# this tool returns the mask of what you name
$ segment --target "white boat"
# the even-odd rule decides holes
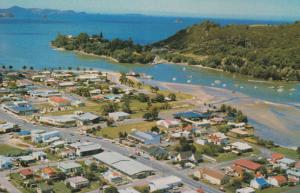
[[[240,89],[243,89],[245,87],[241,86],[240,85]]]
[[[224,83],[223,85],[222,83],[222,87],[226,88],[224,87],[228,86]]]
[[[216,83],[214,84],[221,84],[221,82],[222,81],[218,80],[213,81]]]
[[[283,92],[285,90],[283,88],[279,88],[278,90],[277,88],[277,92]]]
[[[187,83],[191,83],[191,80],[187,80]]]
[[[181,69],[184,71],[187,69],[184,67]]]
[[[213,83],[211,83],[211,86],[215,86],[215,84]]]
[[[291,88],[290,91],[292,91],[292,92],[297,90],[295,88]]]
[[[172,80],[175,81],[176,81],[176,77],[173,77]]]

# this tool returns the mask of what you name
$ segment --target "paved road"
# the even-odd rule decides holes
[[[208,193],[216,193],[220,192],[220,191],[201,182],[195,181],[190,178],[186,174],[182,173],[175,168],[171,166],[156,160],[149,160],[138,156],[137,161],[149,166],[158,171],[164,175],[174,175],[180,177],[183,181],[187,185],[194,189],[200,188],[204,189]],[[119,145],[115,144],[108,140],[104,139],[100,139],[92,137],[79,135],[78,133],[74,132],[74,129],[67,128],[65,129],[59,129],[62,135],[63,139],[68,140],[75,140],[79,139],[85,141],[91,141],[100,144],[105,150],[110,151],[114,151],[127,156],[133,153],[134,151],[133,149],[126,147],[122,147]],[[33,124],[25,121],[16,116],[6,112],[2,109],[0,109],[0,119],[17,124],[19,124],[22,128],[31,129],[42,129],[47,131],[54,130],[58,130],[57,128],[51,127],[42,126]]]

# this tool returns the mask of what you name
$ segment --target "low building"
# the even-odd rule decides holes
[[[48,90],[42,89],[40,90],[34,90],[27,92],[31,95],[29,96],[36,97],[47,98],[55,96],[61,96],[61,93],[59,91],[55,90]]]
[[[36,162],[36,159],[31,155],[24,155],[26,156],[21,156],[17,157],[17,160],[20,161],[25,162],[23,163],[30,164]]]
[[[256,189],[264,189],[269,187],[271,185],[263,178],[256,178],[252,180],[251,179],[250,186]]]
[[[81,165],[75,162],[71,161],[66,161],[68,162],[59,162],[57,166],[58,170],[59,169],[66,174],[76,173],[77,172],[81,171],[82,167]]]
[[[155,171],[150,167],[145,165],[130,158],[122,155],[116,152],[103,152],[101,153],[93,156],[95,160],[96,160],[109,166],[131,177],[132,178],[138,178],[145,177],[150,175]]]
[[[90,125],[99,123],[101,121],[101,117],[95,114],[87,112],[88,113],[83,113],[76,116],[75,118],[77,121],[78,125]]]
[[[69,178],[65,180],[65,183],[70,185],[70,187],[72,187],[74,189],[80,189],[89,185],[89,180],[85,178],[80,176],[76,176],[76,177]]]
[[[44,179],[53,179],[57,177],[57,173],[55,169],[50,167],[46,167],[42,169],[41,172],[41,177]]]
[[[77,124],[76,120],[73,115],[62,115],[60,116],[41,116],[39,119],[40,122],[47,125],[50,125],[58,127],[75,127]]]
[[[217,145],[227,145],[229,143],[229,139],[225,134],[220,132],[215,132],[217,133],[213,133],[208,136],[208,140],[209,142],[214,144]]]
[[[4,104],[3,107],[4,109],[16,114],[21,115],[31,115],[38,112],[38,109],[37,109],[30,104],[26,101],[15,101],[15,102]]]
[[[236,193],[255,193],[255,190],[253,188],[249,187],[244,187],[246,188],[241,188],[236,190]]]
[[[300,169],[294,168],[290,169],[289,168],[286,172],[287,175],[289,180],[292,181],[296,182],[300,182]]]
[[[128,135],[128,139],[132,140],[139,143],[147,145],[155,145],[160,144],[161,140],[161,135],[149,132],[145,132],[139,131],[138,130],[133,132]]]
[[[205,113],[201,113],[194,111],[190,111],[186,112],[180,112],[173,115],[175,119],[179,119],[183,120],[187,122],[193,121],[197,121],[205,119],[208,119],[210,116],[210,114]]]
[[[61,135],[59,131],[52,131],[44,133],[40,134],[37,134],[33,136],[32,137],[32,141],[36,143],[48,143],[59,140]]]
[[[254,162],[250,160],[245,159],[241,159],[234,162],[235,167],[236,166],[238,166],[246,170],[247,171],[255,172],[259,170],[262,166],[263,165]]]
[[[229,131],[229,132],[232,136],[237,137],[246,137],[250,135],[249,132],[241,128],[234,128]]]
[[[276,164],[278,160],[280,160],[284,158],[285,156],[283,154],[279,153],[272,153],[271,155],[270,162],[274,164]]]
[[[20,176],[24,179],[27,179],[33,177],[33,171],[32,170],[28,168],[29,169],[23,169],[19,171]]]
[[[122,189],[118,189],[118,192],[121,193],[140,193],[140,192],[131,187],[127,187],[129,188]]]
[[[130,119],[130,114],[123,112],[112,112],[114,113],[109,113],[109,118],[115,121],[122,121],[128,119]]]
[[[179,187],[183,185],[182,180],[176,176],[168,176],[166,177],[162,177],[157,179],[151,180],[149,182],[150,192],[159,191],[166,191],[174,188]]]
[[[287,181],[286,177],[282,175],[277,175],[279,176],[273,176],[268,178],[268,183],[274,186],[279,187],[286,185],[288,181]]]
[[[197,138],[195,141],[196,144],[203,145],[207,145],[208,144],[208,140],[205,138]]]
[[[58,86],[62,88],[75,86],[75,82],[71,81],[63,81],[65,82],[60,82],[59,81]]]
[[[76,155],[81,157],[85,156],[94,155],[102,152],[103,151],[101,145],[100,145],[96,143],[90,142],[78,142],[70,145],[71,148],[75,150]]]
[[[281,168],[285,169],[293,167],[295,165],[296,161],[292,159],[287,158],[283,158],[279,160],[277,160],[277,162]]]
[[[183,151],[185,152],[181,152],[177,154],[174,160],[174,161],[181,162],[190,162],[197,163],[202,160],[202,156],[199,154],[195,154],[191,151]]]
[[[0,155],[0,169],[7,169],[11,168],[13,164],[12,162],[12,158],[8,157],[7,157]]]
[[[206,180],[210,183],[212,184],[221,185],[227,182],[227,179],[225,174],[221,172],[210,168],[205,167],[203,168],[198,169],[194,172],[194,176],[200,179],[202,179]]]
[[[157,127],[158,126],[161,126],[166,128],[168,129],[177,128],[181,126],[181,122],[177,120],[171,120],[167,119],[165,120],[160,120],[156,122]]]
[[[0,133],[8,133],[12,132],[19,131],[19,129],[18,125],[11,123],[3,123],[5,124],[0,124]]]
[[[240,142],[235,142],[230,145],[233,151],[237,151],[239,153],[243,153],[252,151],[253,148],[248,143]]]
[[[62,97],[56,96],[51,97],[49,99],[49,103],[54,106],[59,107],[64,107],[69,106],[71,105],[71,101],[68,100]]]
[[[36,152],[32,152],[32,156],[37,160],[43,160],[47,159],[47,154],[45,152],[41,151],[34,151]]]
[[[113,171],[109,170],[103,174],[104,179],[105,179],[111,183],[118,184],[122,183],[123,179],[120,173]]]

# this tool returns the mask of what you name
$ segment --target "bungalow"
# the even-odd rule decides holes
[[[54,126],[59,127],[75,127],[76,125],[76,120],[73,115],[62,115],[60,116],[41,116],[39,119],[40,122],[45,124]]]
[[[26,101],[13,101],[15,102],[4,104],[3,107],[4,109],[16,114],[21,115],[31,115],[38,112],[38,109],[37,109],[30,104]]]
[[[112,112],[114,113],[109,113],[109,118],[115,121],[122,121],[126,119],[129,119],[130,118],[130,114],[123,112]]]
[[[268,183],[274,186],[279,187],[283,186],[287,184],[287,180],[285,176],[279,175],[277,176],[273,176],[268,178]]]
[[[150,192],[159,191],[165,191],[178,187],[182,186],[182,180],[176,176],[166,176],[168,177],[164,177],[152,180],[149,181]]]
[[[59,91],[55,90],[46,90],[43,89],[39,90],[35,90],[27,92],[31,95],[29,96],[36,97],[47,98],[55,96],[61,96],[61,93]]]
[[[27,179],[33,177],[33,171],[30,169],[23,169],[19,171],[19,173],[23,179]]]
[[[31,155],[26,155],[24,156],[20,156],[16,158],[18,159],[16,160],[21,161],[27,164],[33,163],[37,160]]]
[[[191,151],[184,151],[186,152],[182,152],[178,153],[174,159],[174,160],[179,162],[186,161],[190,162],[197,163],[202,160],[202,156],[199,154],[195,154]]]
[[[65,184],[69,184],[71,188],[75,189],[77,189],[75,190],[80,189],[89,185],[89,180],[81,176],[77,176],[75,177],[69,178],[65,180]]]
[[[64,98],[58,96],[54,96],[49,98],[49,103],[54,106],[59,107],[64,107],[69,106],[71,105],[71,101],[68,100]]]
[[[277,153],[272,153],[271,155],[270,162],[274,164],[278,162],[278,160],[280,160],[284,158],[285,156],[283,154]]]
[[[264,189],[270,186],[270,184],[263,178],[255,178],[254,180],[253,178],[250,182],[250,186],[256,189]]]
[[[285,169],[293,167],[295,165],[296,161],[292,159],[286,158],[282,158],[284,159],[277,160],[277,162],[281,168]]]
[[[140,192],[136,190],[132,187],[127,187],[129,188],[122,189],[118,189],[118,192],[121,193],[138,193]]]
[[[203,168],[198,169],[194,172],[194,176],[200,179],[202,179],[206,180],[210,183],[212,184],[221,185],[225,183],[226,183],[227,179],[225,174],[221,172],[210,168],[205,167]]]
[[[57,166],[58,170],[59,169],[66,174],[75,173],[81,170],[82,166],[81,168],[81,165],[75,162],[71,161],[66,161],[68,162],[59,162]]]
[[[253,188],[249,187],[244,187],[246,188],[241,188],[236,190],[236,193],[255,193],[255,190]]]
[[[41,172],[41,177],[44,179],[52,179],[56,178],[57,173],[55,169],[50,167],[46,167],[42,169]]]
[[[61,82],[57,85],[60,85],[58,86],[63,88],[66,87],[70,87],[75,86],[75,83],[72,81],[64,81],[66,82]]]
[[[250,135],[248,132],[248,131],[245,130],[240,128],[234,128],[230,130],[229,133],[231,135],[235,137],[246,137]]]
[[[123,179],[120,173],[113,171],[109,170],[103,174],[104,179],[105,179],[111,183],[118,184],[122,183]]]
[[[161,135],[149,132],[145,132],[139,131],[138,130],[133,132],[128,135],[128,139],[129,139],[136,142],[147,145],[155,145],[160,144],[161,140]]]
[[[56,140],[59,140],[60,139],[60,135],[61,135],[59,131],[51,131],[49,132],[44,133],[40,134],[37,134],[32,136],[32,141],[36,143],[47,143],[52,142]]]
[[[287,175],[289,180],[292,181],[299,182],[300,180],[300,169],[294,168],[290,169],[289,168],[286,172]]]
[[[41,151],[35,151],[37,152],[32,152],[32,156],[37,160],[43,160],[47,158],[47,154],[45,152]]]
[[[99,123],[101,119],[99,116],[92,113],[86,112],[88,113],[83,113],[76,116],[77,121],[78,125],[90,125]]]
[[[197,138],[195,141],[196,144],[203,145],[207,145],[208,144],[208,140],[205,138]]]
[[[241,159],[234,162],[235,167],[236,166],[238,166],[246,170],[247,171],[255,172],[261,168],[262,166],[263,165],[254,162],[250,160],[245,159]]]
[[[161,126],[166,128],[168,129],[180,127],[181,125],[180,121],[176,120],[172,120],[166,119],[168,120],[160,120],[156,122],[157,126]]]
[[[223,133],[219,132],[215,132],[217,133],[213,133],[208,136],[208,142],[212,143],[216,145],[227,145],[229,141],[228,137]]]
[[[205,114],[194,111],[189,111],[187,112],[183,112],[177,113],[173,115],[175,119],[181,119],[188,122],[191,121],[197,121],[205,119],[208,119],[210,116],[210,114]]]
[[[12,158],[8,157],[7,157],[0,155],[0,169],[7,169],[11,168],[13,164],[12,163]]]
[[[234,153],[234,151],[235,151],[239,153],[242,153],[252,151],[253,148],[248,143],[240,142],[235,142],[230,145]]]

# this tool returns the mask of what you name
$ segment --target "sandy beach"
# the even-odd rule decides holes
[[[271,102],[259,99],[253,98],[238,92],[233,93],[232,91],[226,89],[211,87],[196,85],[173,83],[169,83],[151,80],[147,80],[146,83],[159,86],[162,89],[167,89],[176,92],[184,92],[193,95],[197,104],[208,103],[218,105],[225,103],[231,105],[245,113],[249,117],[249,122],[255,126],[257,135],[267,139],[273,140],[274,142],[287,147],[295,147],[300,145],[300,122],[298,119],[300,116],[300,109],[293,105],[289,105]]]

